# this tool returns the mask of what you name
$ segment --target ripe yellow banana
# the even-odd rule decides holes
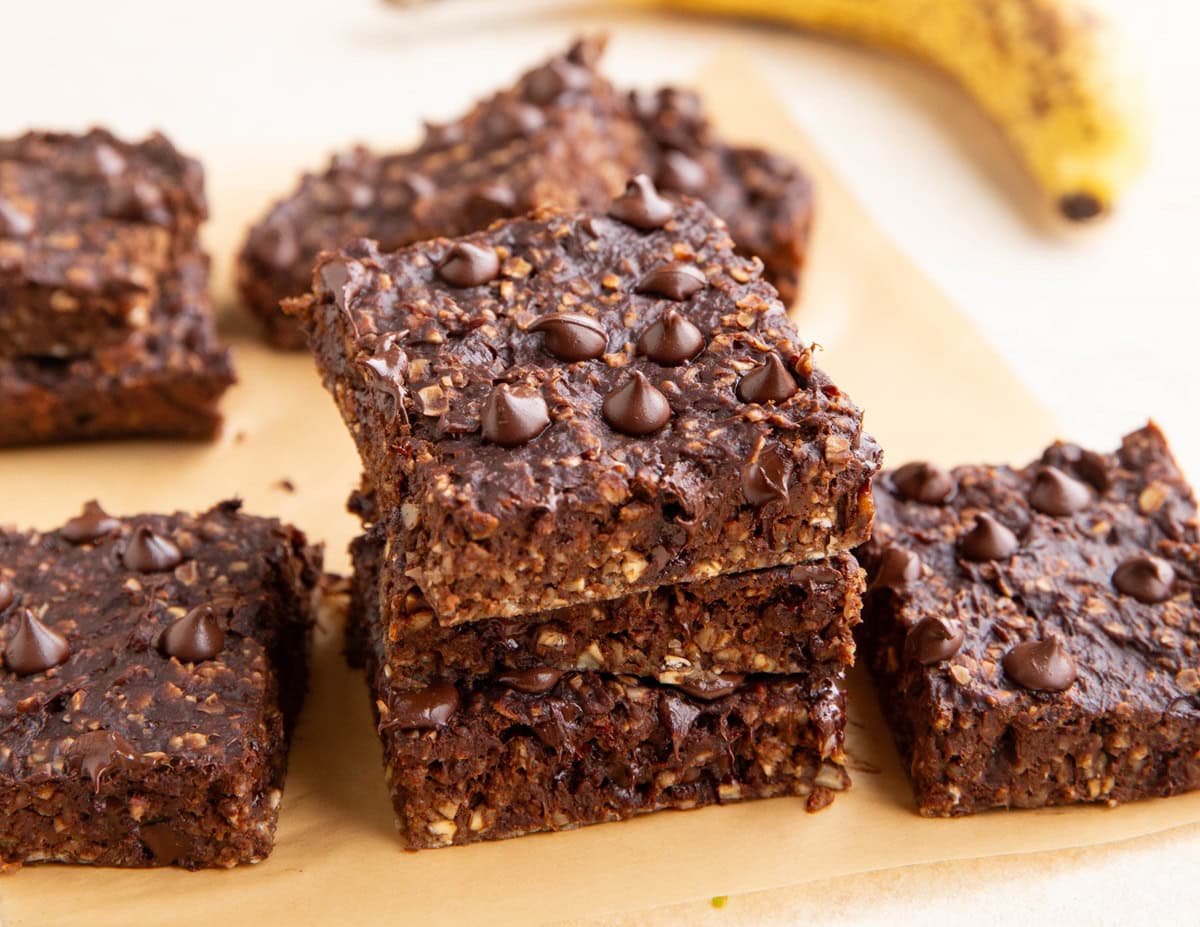
[[[943,70],[957,80],[1002,129],[1033,176],[1060,213],[1071,220],[1082,221],[1106,213],[1144,163],[1149,135],[1140,78],[1130,65],[1109,21],[1076,0],[649,0],[656,5],[698,13],[720,13],[778,21],[815,31],[907,53]]]

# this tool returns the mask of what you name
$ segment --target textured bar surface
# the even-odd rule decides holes
[[[960,815],[996,807],[1024,808],[1079,802],[1121,803],[1200,787],[1200,546],[1195,501],[1159,430],[1151,426],[1127,436],[1116,454],[1100,454],[1057,443],[1026,469],[971,465],[950,472],[890,471],[876,481],[877,520],[874,538],[860,553],[873,580],[860,632],[864,654],[879,684],[881,702],[913,781],[918,809],[926,815]]]
[[[737,255],[725,225],[700,202],[685,199],[657,229],[643,230],[602,214],[544,211],[453,242],[439,239],[386,255],[369,241],[324,255],[314,274],[316,292],[288,305],[305,325],[323,377],[358,445],[368,479],[410,575],[445,623],[532,613],[718,575],[824,558],[864,542],[871,524],[870,482],[881,456],[853,403],[814,364],[757,262]],[[591,359],[564,361],[534,321],[552,322],[565,309],[592,325]],[[690,330],[699,351],[684,363],[662,363],[635,346],[651,328],[671,319]],[[517,434],[530,406],[549,424]],[[511,417],[487,411],[501,401],[525,403]],[[660,417],[645,428],[647,409]]]
[[[306,689],[309,641],[322,556],[298,531],[271,519],[242,515],[236,503],[224,503],[201,515],[146,515],[116,519],[94,509],[53,532],[0,532],[0,831],[0,858],[7,867],[42,860],[120,866],[226,867],[265,858],[272,848],[290,731]]]

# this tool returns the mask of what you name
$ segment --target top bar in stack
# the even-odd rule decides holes
[[[0,357],[37,356],[65,357],[80,355],[118,342],[149,324],[159,289],[159,279],[182,253],[196,250],[196,230],[206,216],[202,170],[197,162],[180,154],[163,136],[156,134],[137,144],[124,143],[103,129],[95,129],[84,135],[34,132],[0,142]]]
[[[496,219],[517,216],[540,206],[599,209],[621,190],[629,175],[646,171],[662,189],[703,197],[730,225],[733,238],[746,253],[762,256],[768,276],[790,302],[796,293],[813,208],[809,178],[788,159],[757,149],[730,147],[714,131],[696,94],[667,87],[655,93],[621,94],[596,67],[604,43],[586,39],[523,75],[515,84],[479,102],[457,122],[429,127],[419,148],[381,156],[361,147],[337,155],[324,172],[305,175],[296,189],[277,204],[250,231],[239,259],[239,285],[246,304],[264,322],[270,342],[281,347],[303,347],[303,335],[279,310],[280,300],[306,293],[317,252],[362,237],[373,238],[387,251],[438,236],[456,236],[485,228]]]
[[[438,239],[387,255],[368,241],[323,256],[314,272],[314,294],[287,305],[305,326],[324,378],[356,441],[393,547],[444,624],[537,612],[718,575],[822,558],[864,542],[872,519],[870,484],[881,454],[863,430],[860,412],[813,363],[771,286],[761,281],[762,262],[737,255],[725,224],[699,201],[667,202],[643,175],[603,214],[542,211],[454,241]]]

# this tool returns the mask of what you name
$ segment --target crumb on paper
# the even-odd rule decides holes
[[[296,493],[296,486],[294,482],[287,478],[281,478],[274,483],[273,487],[288,493]]]
[[[235,444],[241,444],[245,441],[247,436],[245,431],[239,430],[233,435],[233,440]]]
[[[723,895],[721,896],[716,896],[712,897],[711,902],[712,907],[716,909],[720,909],[724,908],[728,900],[728,896]]]

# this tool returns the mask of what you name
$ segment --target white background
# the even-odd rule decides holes
[[[637,14],[616,17],[598,2],[555,9],[545,2],[444,0],[434,9],[402,14],[373,0],[266,2],[9,2],[0,17],[0,132],[104,123],[127,134],[158,126],[198,156],[244,147],[274,147],[282,164],[318,163],[331,148],[356,139],[387,145],[412,139],[421,117],[450,117],[583,27],[607,27],[614,35],[606,68],[626,84],[685,81],[718,46],[731,42],[747,46],[802,125],[885,230],[973,319],[1060,420],[1064,436],[1100,448],[1115,446],[1121,434],[1153,416],[1165,427],[1190,474],[1200,478],[1199,374],[1200,124],[1200,8],[1183,0],[1128,0],[1115,8],[1146,63],[1156,126],[1154,157],[1147,173],[1110,220],[1070,235],[1040,227],[1028,205],[1034,194],[994,130],[951,84],[912,64],[778,29]],[[660,913],[654,923],[819,923],[842,919],[875,923],[1194,922],[1200,909],[1200,836],[1194,830],[1105,850],[904,870],[731,900],[721,912],[702,905]],[[294,180],[290,165],[271,190],[246,189],[236,176],[211,176],[214,213],[253,213]],[[351,43],[358,50],[352,71],[324,68],[320,48],[328,42]],[[370,122],[349,114],[338,102],[347,93],[377,99]]]

